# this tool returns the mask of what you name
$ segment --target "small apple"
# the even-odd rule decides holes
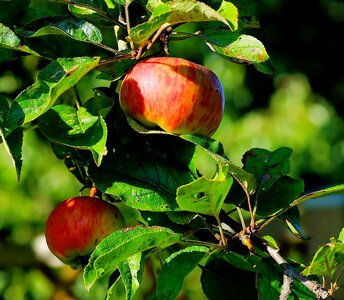
[[[52,253],[64,263],[74,268],[84,265],[95,248],[100,241],[111,233],[123,227],[123,218],[118,208],[111,204],[95,197],[80,196],[68,199],[61,202],[51,213],[47,221],[45,233],[47,244]]]
[[[224,95],[222,86],[218,78],[210,69],[184,59],[171,57],[157,57],[153,58],[149,58],[138,63],[129,71],[123,80],[120,91],[120,104],[123,110],[130,116],[138,121],[143,125],[149,128],[158,126],[167,132],[177,134],[200,134],[211,136],[217,129],[222,119],[224,108]]]

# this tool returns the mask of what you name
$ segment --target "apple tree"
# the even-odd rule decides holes
[[[259,148],[248,149],[242,156],[242,165],[233,164],[222,144],[207,133],[213,133],[214,124],[205,122],[203,114],[212,112],[219,121],[224,109],[214,110],[209,100],[213,95],[192,69],[179,68],[180,59],[165,68],[154,68],[157,80],[149,76],[146,69],[138,73],[126,92],[126,104],[136,100],[135,115],[123,107],[120,95],[125,77],[136,67],[154,56],[160,65],[171,51],[171,40],[182,46],[186,39],[199,39],[213,52],[234,63],[251,65],[268,76],[277,73],[261,40],[248,33],[248,29],[258,28],[258,22],[245,8],[229,1],[161,0],[62,0],[50,5],[26,1],[11,1],[6,10],[0,12],[0,61],[11,61],[21,56],[28,55],[39,57],[42,67],[33,84],[20,92],[14,100],[0,95],[0,138],[13,163],[19,182],[21,175],[23,136],[27,130],[37,130],[45,137],[57,159],[65,161],[66,172],[71,172],[91,195],[121,208],[131,216],[122,229],[116,230],[100,241],[86,260],[81,261],[85,288],[90,289],[101,278],[107,276],[110,280],[105,298],[110,299],[119,281],[123,281],[126,291],[126,299],[134,299],[143,279],[145,264],[153,265],[155,285],[153,299],[176,299],[181,291],[185,277],[197,267],[201,270],[200,281],[204,295],[211,299],[256,299],[326,299],[335,295],[344,260],[344,231],[319,248],[309,264],[305,265],[280,255],[278,238],[262,234],[262,230],[276,220],[280,220],[296,237],[304,238],[300,225],[298,205],[308,200],[344,192],[344,185],[337,185],[308,194],[304,193],[304,181],[290,175],[291,148],[283,147],[273,151]],[[175,132],[163,129],[149,119],[145,109],[157,93],[161,96],[152,107],[164,105],[165,109],[158,113],[160,119],[169,124],[187,109],[188,117],[183,117],[183,132]],[[93,96],[84,99],[77,83],[91,74],[107,82],[107,86],[93,86]],[[212,174],[205,174],[199,169],[200,154],[208,156],[214,167]],[[199,96],[188,97],[190,91],[198,87],[204,87],[199,94],[204,110],[200,110],[191,102]],[[185,90],[178,94],[179,76],[172,77],[173,72],[183,75]],[[173,102],[184,101],[179,110],[167,107]],[[211,83],[208,88],[217,81],[207,73]],[[194,124],[205,129],[201,131],[194,130]],[[91,219],[95,216],[90,213],[83,216]],[[143,91],[142,80],[147,80]]]

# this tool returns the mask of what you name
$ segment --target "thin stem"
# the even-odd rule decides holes
[[[81,105],[81,100],[78,92],[75,85],[73,87],[73,92],[75,96],[75,103],[78,110],[80,109]]]
[[[236,208],[240,219],[243,231],[246,232],[247,227],[246,226],[245,221],[242,214],[240,207],[237,206]]]
[[[129,4],[125,4],[124,6],[125,12],[126,23],[127,31],[128,36],[130,37],[130,31],[131,29],[130,23],[129,10]],[[131,37],[130,39],[130,46],[133,51],[137,50],[136,49],[135,45],[132,40]]]
[[[176,32],[174,31],[170,34],[173,35],[183,34],[185,36],[176,37],[172,37],[171,35],[170,39],[176,41],[180,40],[184,40],[190,38],[199,36],[199,35],[201,32],[201,30],[199,30],[193,33],[181,32]]]

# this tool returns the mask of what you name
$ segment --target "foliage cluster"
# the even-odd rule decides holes
[[[127,299],[133,299],[140,286],[147,261],[157,266],[155,298],[160,299],[175,299],[181,290],[185,277],[195,268],[201,268],[201,282],[204,293],[210,299],[225,299],[229,293],[235,298],[252,299],[258,294],[265,299],[275,299],[287,295],[292,299],[325,299],[336,291],[339,269],[343,267],[344,237],[343,230],[337,239],[320,248],[308,266],[286,260],[279,255],[277,242],[271,236],[261,236],[260,231],[276,219],[281,220],[298,238],[305,238],[300,228],[298,205],[307,200],[342,192],[344,187],[340,185],[304,195],[304,181],[290,176],[290,159],[292,149],[285,147],[272,151],[256,148],[244,152],[241,166],[232,163],[220,142],[208,137],[193,135],[173,135],[157,130],[148,130],[123,114],[118,103],[118,92],[123,75],[139,60],[146,57],[168,54],[170,40],[183,42],[187,38],[197,38],[222,57],[235,63],[253,64],[260,72],[271,74],[275,72],[265,47],[258,39],[246,33],[247,29],[258,27],[258,23],[245,9],[229,1],[101,0],[60,1],[48,6],[33,2],[16,0],[0,12],[0,61],[9,61],[23,55],[32,55],[40,58],[45,66],[39,73],[35,82],[12,100],[0,95],[0,137],[12,160],[19,180],[22,167],[22,148],[24,132],[28,130],[39,130],[50,142],[54,153],[86,188],[97,187],[104,199],[116,205],[125,206],[135,218],[124,230],[114,232],[99,244],[84,269],[84,284],[89,290],[101,277],[109,276],[108,300],[120,279],[124,283]],[[95,87],[93,96],[89,99],[81,98],[77,86],[79,81],[92,72],[109,83],[108,87]],[[217,168],[211,176],[201,173],[198,167],[200,153],[207,154]],[[190,32],[178,32],[178,25],[197,22],[197,30]],[[327,277],[329,286],[325,288],[319,283],[322,275]]]

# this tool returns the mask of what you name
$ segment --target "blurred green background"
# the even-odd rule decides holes
[[[344,182],[344,80],[342,50],[338,43],[344,32],[344,2],[331,0],[308,1],[260,0],[256,1],[239,1],[242,5],[250,9],[260,22],[261,29],[253,29],[249,33],[260,39],[265,45],[278,73],[275,77],[261,74],[251,66],[235,65],[212,53],[208,47],[195,38],[186,41],[171,43],[171,55],[183,57],[210,67],[218,76],[223,84],[226,97],[226,114],[220,127],[214,137],[223,143],[227,153],[234,163],[240,165],[242,155],[252,147],[261,147],[271,150],[281,146],[287,146],[293,149],[292,162],[292,175],[305,179],[306,192]],[[46,248],[43,234],[46,219],[55,205],[62,200],[78,194],[82,186],[66,169],[62,161],[58,161],[51,152],[49,143],[36,131],[25,132],[23,155],[24,162],[21,181],[17,183],[14,169],[4,147],[0,145],[0,299],[12,300],[35,299],[103,299],[106,282],[100,283],[88,293],[83,288],[80,273],[58,263]],[[284,254],[300,258],[306,263],[318,246],[328,241],[331,236],[337,237],[343,225],[344,213],[344,198],[339,196],[313,201],[301,207],[302,226],[306,234],[311,237],[310,241],[302,241],[295,238],[275,222],[269,229],[279,241]],[[19,92],[32,83],[42,63],[34,57],[27,56],[10,62],[0,63],[0,95],[14,99]],[[194,283],[199,275],[196,271],[189,277],[181,299],[202,299],[198,292],[199,286]],[[91,87],[109,83],[95,80],[94,74],[90,74],[77,85],[84,100],[91,95]],[[123,299],[123,290],[119,290],[113,299]],[[140,297],[144,299],[147,291],[143,290]],[[205,168],[208,161],[204,158]]]

